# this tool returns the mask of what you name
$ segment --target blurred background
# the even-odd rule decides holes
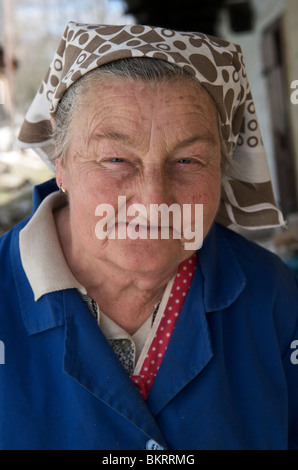
[[[241,44],[266,150],[277,202],[288,223],[288,230],[275,229],[258,232],[243,232],[244,236],[251,238],[276,253],[298,274],[298,105],[298,47],[298,0],[83,0],[0,0],[0,235],[31,213],[31,199],[33,186],[53,176],[46,166],[33,151],[21,151],[16,147],[15,139],[25,114],[47,70],[68,21],[114,24],[147,24],[187,31],[198,31],[217,36]]]

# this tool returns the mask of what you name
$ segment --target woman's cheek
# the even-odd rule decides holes
[[[199,204],[203,204],[207,206],[207,207],[211,207],[216,204],[220,197],[220,190],[221,186],[220,177],[210,177],[206,176],[206,178],[203,178],[197,181],[196,185],[193,189],[193,202]]]

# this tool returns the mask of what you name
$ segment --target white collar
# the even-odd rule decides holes
[[[35,301],[47,293],[58,291],[71,288],[77,288],[83,293],[87,293],[85,288],[74,277],[64,257],[57,233],[53,212],[65,204],[65,198],[58,191],[47,196],[42,202],[27,225],[20,231],[20,252],[22,264],[34,294]]]

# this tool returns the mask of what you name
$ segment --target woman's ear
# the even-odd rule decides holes
[[[56,183],[61,193],[67,194],[67,191],[64,186],[64,165],[62,157],[60,156],[55,159],[56,177]],[[54,116],[50,116],[50,122],[53,130],[54,132],[55,124],[55,120]],[[57,147],[56,150],[57,152]]]
[[[51,125],[53,132],[55,128],[55,119],[52,115],[50,118],[50,121]]]
[[[59,188],[62,186],[63,188],[63,172],[64,174],[63,168],[63,164],[61,160],[61,157],[57,157],[55,161],[56,173],[56,183]]]

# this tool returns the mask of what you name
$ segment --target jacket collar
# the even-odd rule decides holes
[[[235,252],[231,246],[229,239],[230,230],[218,224],[214,224],[204,241],[202,248],[198,252],[198,258],[202,273],[203,285],[203,301],[206,312],[211,312],[221,310],[230,306],[238,297],[246,285],[246,277],[238,260]],[[233,236],[237,235],[232,232]]]
[[[66,199],[55,191],[39,202],[38,208],[24,228],[20,232],[20,251],[23,267],[32,289],[34,293],[34,299],[37,300],[48,293],[71,288],[77,288],[86,294],[84,287],[75,279],[66,262],[61,247],[55,224],[54,214],[54,210],[63,207],[66,203]],[[34,193],[38,197],[38,190]]]
[[[17,294],[20,306],[20,311],[23,322],[28,335],[33,335],[40,332],[63,325],[64,323],[64,316],[61,292],[52,292],[42,297],[37,301],[34,300],[34,294],[24,270],[20,254],[19,245],[19,231],[23,226],[23,222],[19,227],[15,227],[12,232],[12,240],[10,248],[11,263],[15,281]]]

